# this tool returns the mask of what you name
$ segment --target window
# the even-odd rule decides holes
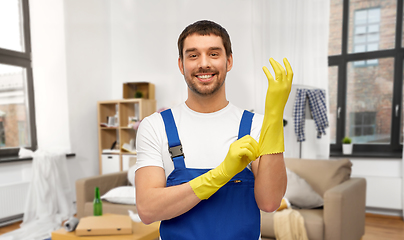
[[[353,48],[353,52],[361,52],[374,51],[378,50],[379,42],[380,17],[380,8],[376,8],[374,9],[364,9],[356,10],[354,14],[354,33]]]
[[[350,114],[350,130],[348,134],[350,136],[354,136],[353,142],[360,143],[358,142],[364,143],[377,141],[376,128],[376,113],[374,112],[353,112],[351,113]]]
[[[353,48],[353,52],[360,52],[377,51],[379,47],[379,43],[380,15],[380,8],[375,8],[373,9],[364,9],[356,10],[354,16],[354,27]],[[357,67],[362,66],[373,65],[377,65],[377,59],[371,59],[373,60],[355,61],[353,65]]]
[[[403,40],[403,0],[331,0],[331,5],[336,7],[330,11],[330,29],[341,29],[341,39],[337,39],[335,33],[329,37],[329,48],[341,47],[340,51],[329,49],[329,53],[341,52],[338,54],[329,54],[329,85],[331,153],[337,155],[341,152],[342,147],[341,140],[346,136],[351,137],[354,144],[354,154],[365,156],[402,156],[403,128],[402,119],[404,115],[402,109],[404,103],[403,94],[403,66],[404,50],[402,46]],[[342,16],[342,22],[332,21],[333,15]]]
[[[17,156],[19,148],[22,147],[35,150],[37,146],[34,107],[33,84],[31,61],[31,53],[30,38],[28,0],[9,0],[7,1],[0,1],[0,31],[3,35],[0,39],[0,156]]]

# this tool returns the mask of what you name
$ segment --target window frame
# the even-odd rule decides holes
[[[393,97],[392,102],[390,144],[354,144],[353,151],[353,156],[364,157],[402,157],[402,152],[403,146],[400,142],[400,138],[402,102],[403,66],[404,50],[402,46],[403,8],[403,0],[397,0],[396,18],[395,45],[394,49],[379,50],[370,52],[348,53],[349,19],[349,0],[343,0],[343,10],[341,54],[337,55],[332,55],[328,57],[328,67],[338,66],[338,88],[337,99],[336,144],[330,144],[330,156],[340,156],[342,153],[342,140],[345,134],[345,130],[346,118],[346,111],[347,73],[347,69],[350,62],[356,61],[385,58],[393,58],[394,62]],[[399,114],[395,117],[395,106],[399,105]]]
[[[31,147],[26,147],[34,152],[37,148],[37,137],[36,126],[35,113],[34,90],[33,81],[32,60],[30,31],[30,27],[29,6],[28,0],[21,0],[23,23],[23,29],[24,51],[20,52],[2,48],[0,46],[0,64],[5,64],[20,67],[26,68],[27,90],[28,108],[29,111]],[[14,148],[0,149],[0,157],[18,157],[19,147]]]

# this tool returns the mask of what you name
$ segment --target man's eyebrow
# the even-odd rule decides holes
[[[188,48],[190,49],[186,49],[185,52],[186,53],[193,52],[197,50],[196,48]]]
[[[197,51],[197,48],[188,48],[190,49],[186,49],[185,51],[186,55],[187,53]],[[210,47],[209,49],[210,51],[215,50],[223,51],[224,50],[220,47]]]
[[[210,47],[209,50],[218,50],[222,51],[223,49],[220,47]]]

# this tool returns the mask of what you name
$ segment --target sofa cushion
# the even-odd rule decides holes
[[[307,235],[310,240],[324,240],[324,230],[323,209],[299,209],[298,211],[302,216],[304,218]],[[261,211],[261,232],[262,238],[275,238],[273,217],[275,213],[267,213]]]
[[[275,213],[269,213],[261,211],[261,236],[263,237],[270,238],[274,238],[275,236],[274,229],[273,214]]]
[[[351,174],[351,168],[352,164],[349,159],[333,160],[315,160],[305,159],[285,158],[285,163],[287,168],[294,172],[301,177],[305,179],[310,186],[321,196],[324,197],[324,193],[329,189],[349,179]]]
[[[296,173],[286,168],[287,174],[287,189],[284,197],[294,206],[301,208],[314,208],[318,207],[323,206],[323,198],[316,192],[313,189],[304,179],[299,177]]]
[[[300,209],[298,210],[304,219],[307,235],[310,240],[323,240],[324,238],[324,229],[325,229],[323,217],[323,209],[314,209],[316,210],[310,209]]]

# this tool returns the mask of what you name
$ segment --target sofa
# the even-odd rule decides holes
[[[288,170],[288,189],[285,197],[290,196],[291,209],[298,211],[304,220],[304,224],[307,234],[309,240],[359,240],[364,235],[365,223],[366,189],[366,180],[363,178],[351,178],[351,168],[352,164],[349,159],[333,160],[318,160],[285,158],[285,163]],[[110,190],[122,186],[129,186],[132,184],[128,180],[128,171],[113,173],[76,180],[76,195],[77,217],[79,218],[92,215],[92,202],[94,198],[94,187],[99,186],[101,196]],[[277,212],[271,213],[261,212],[261,226],[262,240],[275,239],[274,220],[274,216]],[[103,212],[128,215],[128,210],[136,211],[136,206],[132,205],[111,203],[103,200]],[[310,199],[310,196],[305,196],[309,193],[319,195],[322,201],[320,205],[313,208],[304,208],[298,207],[299,203],[297,200]],[[305,184],[312,189],[308,190],[302,187],[301,183]],[[293,173],[298,177],[290,178],[289,172]],[[296,189],[303,192],[291,192],[290,189]],[[299,184],[295,185],[297,181],[294,180],[298,178]]]
[[[363,178],[351,178],[351,170],[352,164],[349,159],[331,160],[315,160],[303,159],[285,158],[285,164],[287,168],[295,173],[311,186],[313,190],[323,198],[323,206],[312,209],[295,209],[303,216],[308,239],[313,240],[360,240],[364,234],[365,226],[366,202],[366,180]],[[262,239],[275,239],[274,226],[274,215],[277,213],[266,213],[262,212],[261,216],[262,220],[261,227]],[[288,178],[288,188],[294,186],[291,186]]]

